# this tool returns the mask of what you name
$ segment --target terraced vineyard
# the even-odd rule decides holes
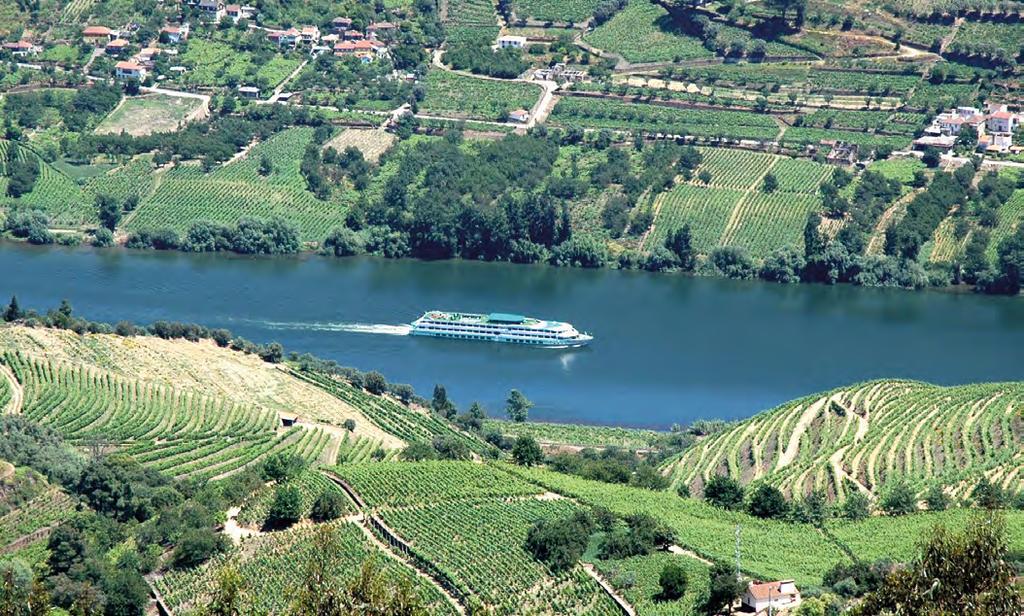
[[[675,484],[683,483],[699,494],[707,478],[724,472],[744,482],[764,481],[791,495],[804,495],[817,488],[840,501],[853,489],[877,495],[892,479],[903,478],[921,492],[934,482],[944,486],[951,495],[964,498],[983,475],[1011,490],[1018,491],[1024,486],[1024,417],[1021,413],[1024,389],[1020,384],[991,384],[943,387],[908,381],[876,381],[838,389],[797,400],[736,425],[732,429],[697,443],[667,468]]]
[[[24,146],[16,146],[18,160],[34,160],[39,168],[39,175],[31,191],[17,199],[7,196],[7,188],[8,178],[0,168],[0,207],[18,206],[41,210],[49,216],[52,224],[59,226],[78,226],[96,221],[95,211],[91,202],[86,202],[81,190],[73,180],[44,161],[36,153]],[[6,160],[11,142],[0,139],[0,160]]]
[[[0,517],[0,548],[4,548],[19,539],[46,528],[51,527],[70,518],[76,511],[77,501],[58,488],[53,487]],[[37,540],[45,543],[45,537],[41,537]]]
[[[588,127],[627,130],[641,129],[646,132],[673,135],[685,135],[713,139],[774,141],[780,129],[770,115],[739,111],[721,111],[702,109],[690,109],[648,104],[634,104],[606,99],[565,96],[556,104],[548,123],[561,126],[579,125]]]
[[[319,496],[326,492],[333,492],[342,496],[347,506],[346,511],[355,511],[355,506],[336,483],[329,479],[317,469],[310,468],[303,471],[295,478],[287,483],[298,487],[302,495],[302,518],[307,518],[314,503]],[[247,499],[238,516],[238,522],[246,526],[261,527],[266,523],[270,508],[273,502],[277,486],[268,485],[258,491]]]
[[[346,480],[359,494],[369,506],[403,506],[435,503],[443,501],[503,497],[538,495],[542,491],[536,486],[523,481],[496,467],[469,462],[427,461],[414,463],[388,464],[353,464],[334,467],[333,471]]]
[[[332,437],[324,430],[295,427],[281,434],[276,433],[277,415],[270,411],[192,392],[121,377],[95,368],[49,361],[9,351],[0,357],[0,361],[11,368],[24,388],[23,414],[28,418],[54,429],[73,442],[85,444],[96,439],[118,445],[145,465],[173,476],[203,479],[221,478],[271,453],[286,451],[294,452],[310,462],[319,459]]]
[[[284,613],[292,595],[302,583],[306,565],[312,556],[316,545],[314,539],[317,527],[303,526],[284,531],[261,535],[246,541],[246,549],[230,552],[194,569],[176,570],[156,579],[155,585],[171,609],[178,613],[186,613],[207,601],[216,581],[216,571],[226,565],[231,565],[237,569],[243,582],[242,595],[256,613]],[[335,576],[346,582],[354,578],[365,560],[375,556],[387,572],[410,584],[430,608],[430,614],[455,615],[455,609],[436,588],[406,565],[381,553],[355,524],[338,523],[331,525],[339,548],[330,552],[330,564]]]
[[[992,231],[988,248],[988,256],[993,262],[997,257],[999,244],[1016,231],[1024,220],[1024,188],[1015,191],[1008,201],[999,208],[999,221],[997,227]]]
[[[579,446],[602,447],[611,446],[635,449],[647,448],[659,436],[658,432],[651,430],[606,426],[594,426],[541,422],[514,422],[503,420],[487,419],[484,423],[484,432],[496,431],[504,435],[514,437],[526,434],[533,435],[540,443],[566,444]]]
[[[130,196],[137,196],[140,200],[150,194],[155,182],[155,174],[150,156],[141,156],[133,159],[127,164],[104,174],[89,179],[84,186],[84,192],[94,199],[96,195],[104,194],[109,195],[122,202]]]
[[[448,0],[447,5],[447,14],[443,21],[447,42],[452,43],[464,43],[493,44],[499,33],[499,29],[493,3],[489,0]]]
[[[482,451],[485,445],[479,440],[454,429],[450,424],[426,412],[413,411],[388,398],[371,395],[346,383],[322,374],[301,371],[297,376],[321,388],[352,406],[359,409],[375,424],[385,431],[407,442],[419,441],[424,442],[431,442],[434,437],[448,437],[464,442],[471,451]]]
[[[601,0],[517,0],[514,4],[514,8],[517,18],[531,18],[546,21],[578,23],[591,17]]]
[[[594,46],[605,51],[619,54],[629,62],[648,62],[682,60],[713,57],[712,53],[702,46],[700,39],[660,28],[661,23],[667,21],[667,11],[660,6],[647,0],[631,0],[628,5],[611,19],[586,35],[585,40]]]
[[[450,502],[384,511],[381,516],[385,523],[410,543],[414,553],[436,565],[464,593],[478,597],[498,614],[522,614],[537,613],[611,615],[619,613],[615,605],[591,578],[577,568],[553,578],[545,567],[533,558],[523,547],[528,530],[537,520],[564,517],[579,507],[566,500],[525,499],[514,501],[487,500]]]
[[[289,221],[297,226],[304,241],[321,241],[333,227],[343,226],[346,209],[341,201],[321,201],[306,189],[306,182],[299,170],[304,149],[311,142],[313,130],[307,127],[286,129],[255,147],[242,159],[228,163],[206,174],[196,165],[180,165],[165,172],[153,194],[143,202],[125,226],[130,230],[170,227],[184,233],[192,221],[205,220],[232,226],[244,217],[267,219],[277,216]],[[266,178],[259,174],[258,169],[264,155],[270,159],[273,170]]]
[[[821,208],[818,187],[831,176],[832,167],[810,161],[750,151],[718,148],[699,148],[704,158],[697,171],[710,173],[710,180],[706,185],[696,178],[687,183],[680,183],[657,198],[654,230],[647,238],[645,246],[650,247],[661,243],[670,232],[689,223],[693,236],[693,245],[699,252],[707,253],[717,246],[741,246],[755,257],[765,257],[774,250],[789,245],[801,248],[803,241],[803,230],[808,214]],[[772,193],[763,193],[763,178],[769,173],[775,176],[778,188]]]

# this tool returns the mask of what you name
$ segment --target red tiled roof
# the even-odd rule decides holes
[[[757,584],[751,583],[748,588],[748,592],[757,600],[765,600],[779,598],[786,596],[794,596],[799,593],[783,593],[780,589],[783,584],[792,584],[792,581],[787,580],[783,581],[769,582]]]
[[[130,70],[139,71],[145,68],[135,62],[127,61],[120,61],[115,66],[116,69],[125,70]]]
[[[129,41],[122,39],[116,39],[109,42],[107,45],[108,48],[112,48],[125,47],[129,45]]]
[[[109,28],[101,26],[87,26],[83,31],[83,36],[108,36],[111,34],[111,30]]]
[[[989,116],[992,119],[1012,119],[1016,116],[1014,114],[1006,111],[994,113]]]

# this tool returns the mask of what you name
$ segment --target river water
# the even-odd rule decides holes
[[[318,257],[266,258],[0,244],[0,302],[15,292],[23,306],[48,309],[67,297],[80,315],[96,320],[147,323],[164,318],[226,328],[255,342],[279,341],[289,350],[307,352],[365,370],[380,370],[390,381],[411,383],[426,398],[435,383],[444,383],[459,406],[478,399],[493,414],[499,413],[509,388],[520,388],[535,404],[531,418],[662,428],[700,418],[741,418],[811,392],[878,377],[905,377],[945,384],[1024,379],[1024,300],[948,293],[758,283],[609,270],[586,270],[465,262],[394,261],[368,258],[332,259]],[[513,312],[570,322],[597,337],[589,348],[559,350],[406,336],[402,327],[428,309]]]

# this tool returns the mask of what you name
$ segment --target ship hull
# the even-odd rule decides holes
[[[561,340],[534,340],[517,338],[512,336],[467,333],[461,332],[441,332],[422,330],[413,325],[409,335],[449,339],[466,340],[512,344],[527,346],[549,348],[574,348],[588,345],[593,338],[589,336],[582,336],[577,338]]]

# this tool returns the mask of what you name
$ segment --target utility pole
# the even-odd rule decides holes
[[[736,578],[737,582],[741,582],[741,525],[737,524],[735,530],[735,552]]]

